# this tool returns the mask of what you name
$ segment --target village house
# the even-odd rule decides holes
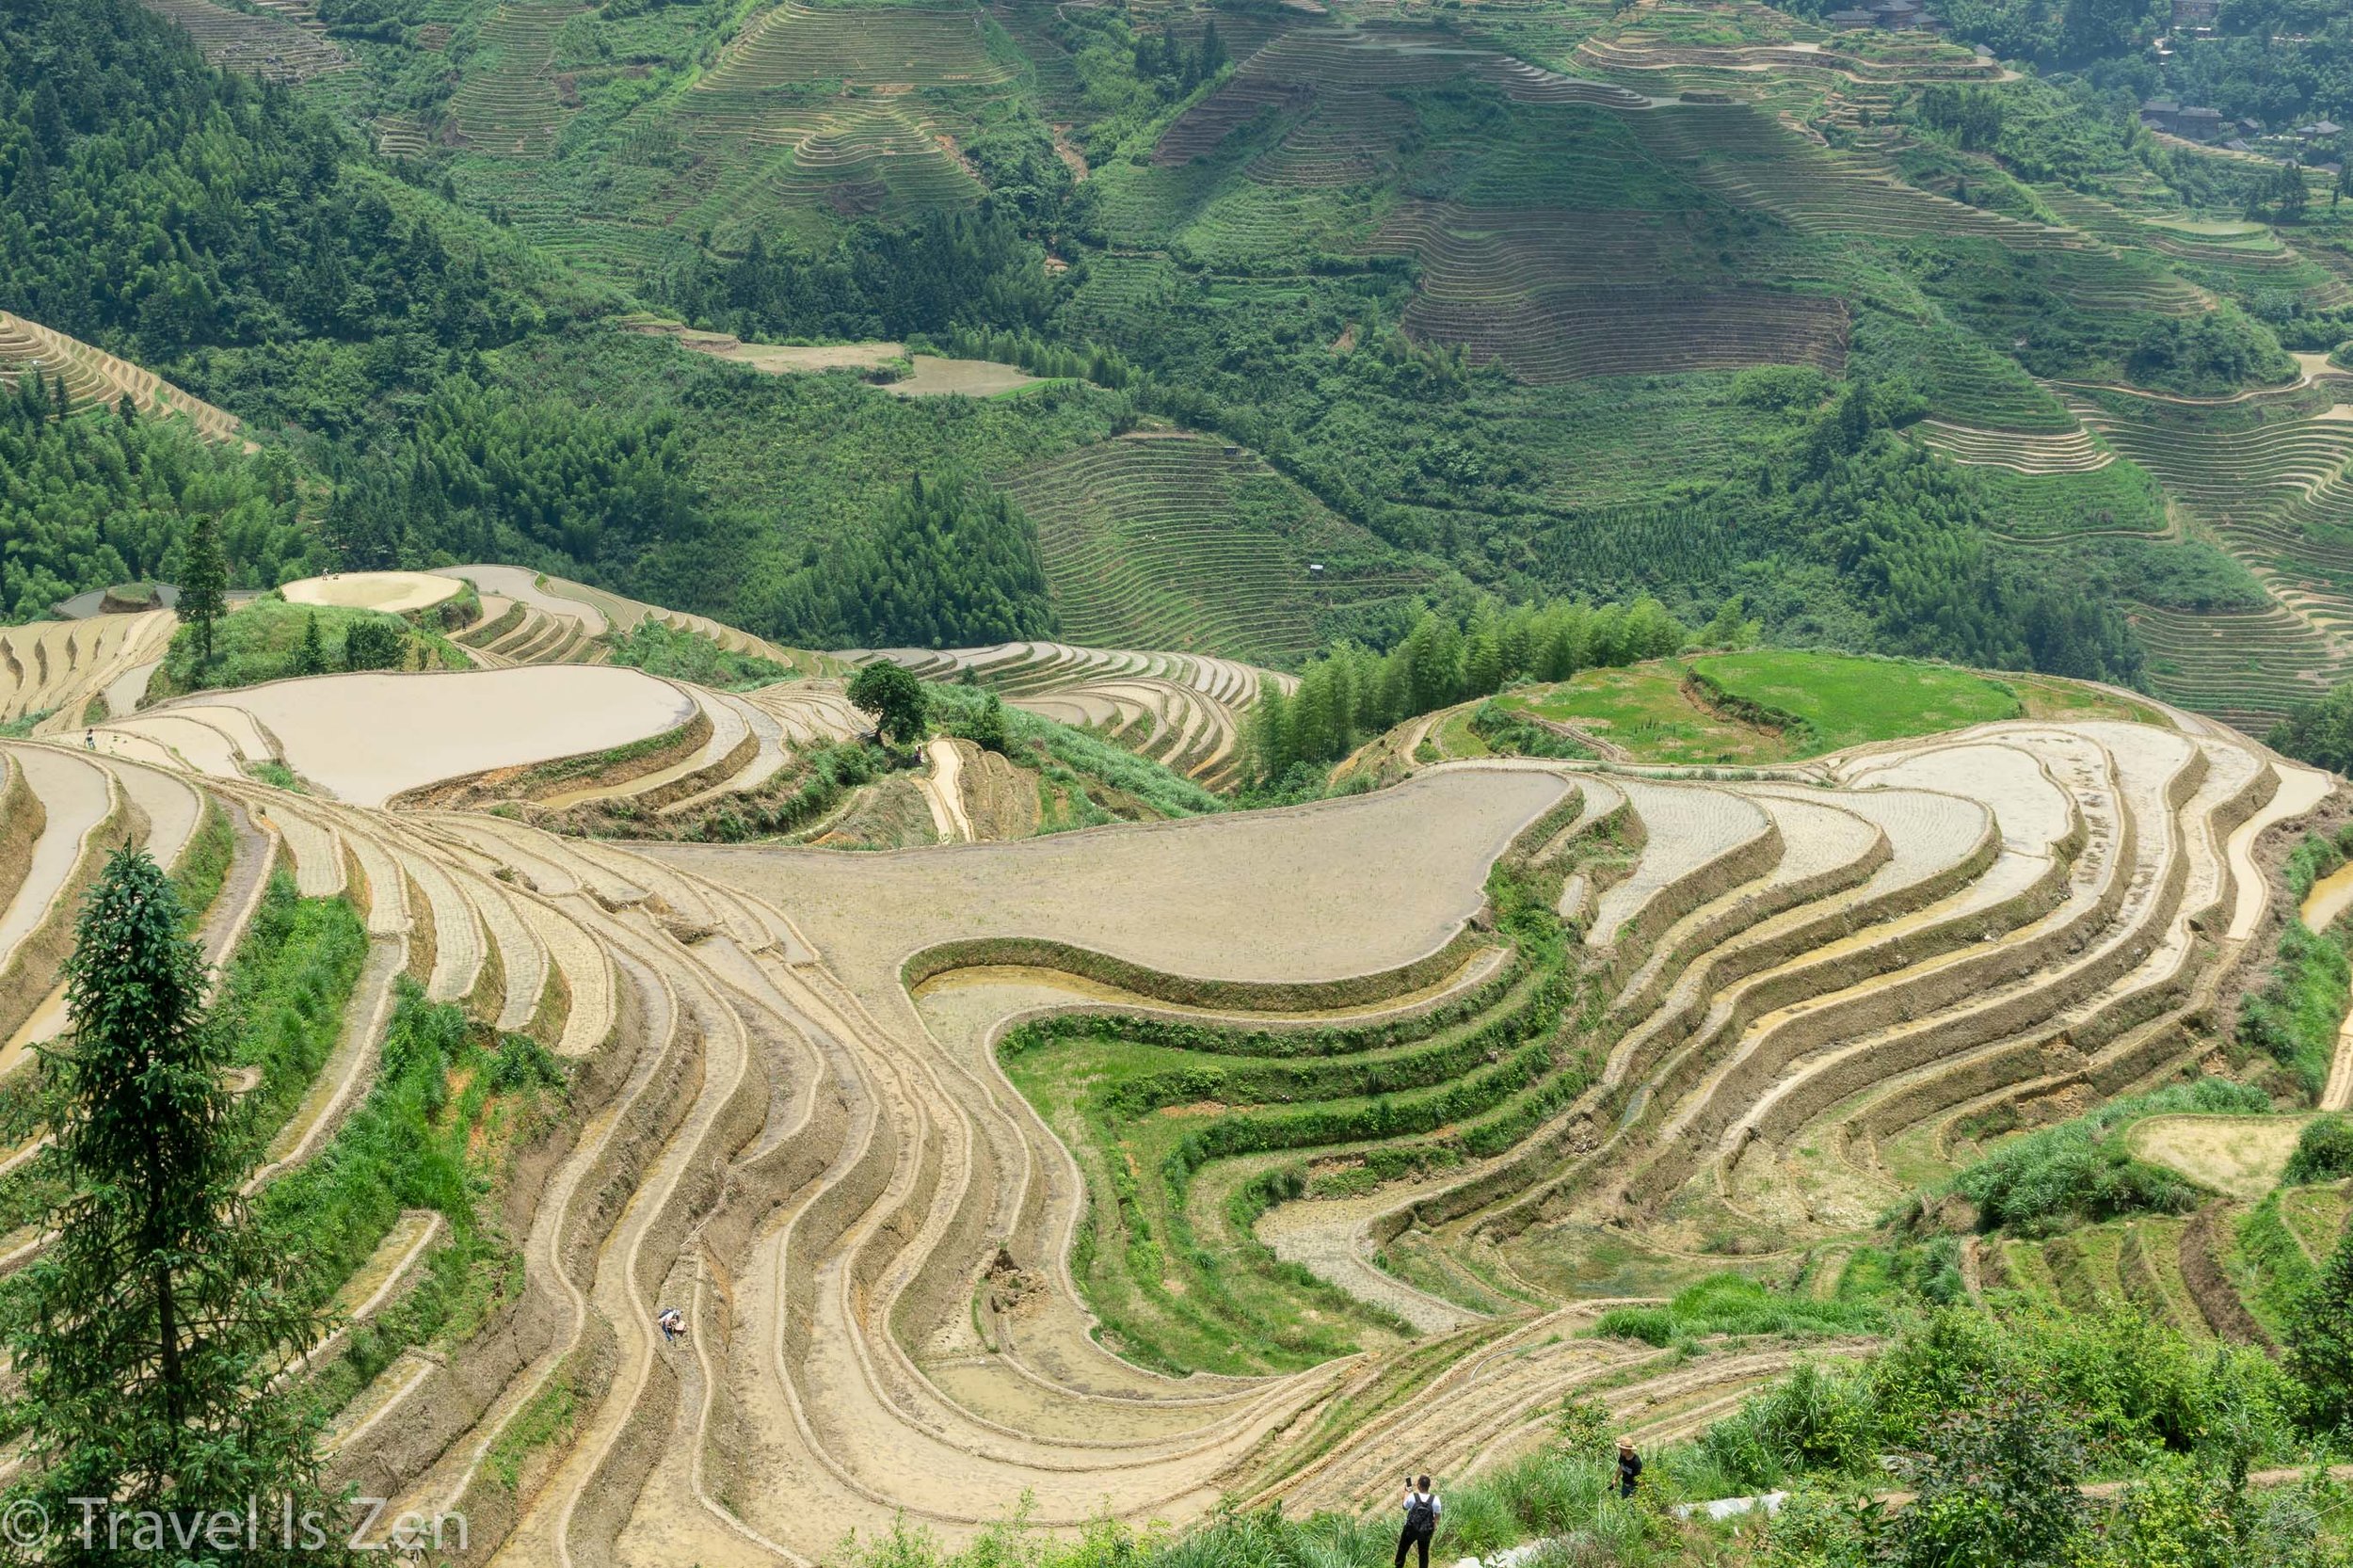
[[[2217,140],[2224,135],[2225,121],[2219,111],[2208,106],[2185,106],[2170,99],[2149,99],[2141,105],[2139,120],[2147,128],[2202,142]]]

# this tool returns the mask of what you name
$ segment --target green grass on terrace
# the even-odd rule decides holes
[[[2002,684],[1968,671],[1937,664],[1778,650],[1760,650],[1695,660],[1693,668],[1737,698],[1795,716],[1813,731],[1819,744],[1837,747],[1960,728],[2016,716],[2022,709],[2017,695]]]
[[[1524,689],[1497,699],[1504,707],[1571,725],[1627,751],[1636,761],[1689,765],[1768,766],[1853,744],[1934,732],[2009,717],[2070,714],[2155,722],[2154,711],[2062,681],[2032,678],[1992,678],[1944,664],[1825,652],[1759,650],[1657,661],[1624,668],[1587,670],[1558,685]],[[1708,698],[1695,676],[1716,682],[1735,704]],[[1739,701],[1769,711],[1741,715]]]

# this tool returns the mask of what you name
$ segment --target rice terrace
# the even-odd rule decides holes
[[[1500,1568],[2349,1568],[2353,1536],[2353,31],[2321,0],[2038,6],[2017,0],[0,0],[0,1564],[402,1559],[516,1568],[1335,1568],[1417,1560]]]

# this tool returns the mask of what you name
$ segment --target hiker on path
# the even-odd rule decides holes
[[[1403,1523],[1397,1548],[1394,1568],[1403,1568],[1409,1548],[1418,1549],[1418,1568],[1428,1568],[1430,1544],[1436,1528],[1442,1505],[1439,1497],[1432,1489],[1431,1478],[1425,1474],[1417,1479],[1408,1476],[1403,1497]]]
[[[86,748],[92,751],[96,750],[94,735],[94,729],[86,729],[85,743]]]
[[[1619,1496],[1623,1499],[1630,1499],[1635,1493],[1644,1463],[1636,1450],[1632,1437],[1623,1434],[1618,1440],[1617,1474]]]
[[[682,1312],[675,1307],[666,1307],[662,1310],[657,1319],[657,1322],[664,1336],[665,1343],[673,1343],[683,1331],[684,1323]]]

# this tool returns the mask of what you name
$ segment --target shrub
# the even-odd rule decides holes
[[[1724,1478],[1742,1487],[1762,1490],[1796,1474],[1819,1473],[1860,1476],[1868,1474],[1875,1463],[1881,1436],[1868,1377],[1855,1371],[1809,1363],[1745,1403],[1737,1415],[1708,1429],[1698,1441],[1701,1453]]]
[[[2297,920],[2290,920],[2281,928],[2277,959],[2266,986],[2242,1002],[2237,1032],[2241,1045],[2265,1052],[2296,1072],[2309,1090],[2317,1093],[2325,1080],[2353,984],[2345,952],[2331,936],[2312,932]]]
[[[963,728],[961,733],[983,749],[1001,755],[1008,755],[1011,743],[1007,731],[1002,701],[997,694],[991,692],[985,697],[981,708]]]
[[[2210,1077],[2106,1105],[2089,1114],[2005,1142],[1954,1177],[1950,1188],[1977,1206],[1983,1228],[2007,1227],[2023,1234],[2047,1234],[2075,1224],[2139,1212],[2186,1212],[2199,1202],[2199,1189],[2175,1172],[2135,1158],[2109,1135],[2132,1119],[2168,1112],[2257,1113],[2270,1110],[2270,1100],[2259,1088]]]
[[[2346,1232],[2322,1271],[2297,1298],[2286,1330],[2286,1368],[2303,1387],[2308,1422],[2318,1431],[2342,1432],[2353,1427],[2353,1231]]]
[[[2085,1448],[2084,1467],[2109,1473],[2142,1467],[2152,1453],[2185,1454],[2220,1468],[2287,1460],[2297,1453],[2297,1415],[2305,1403],[2294,1381],[2265,1353],[2246,1347],[2201,1345],[2135,1311],[2105,1317],[1992,1317],[1970,1306],[1937,1307],[1905,1322],[1874,1358],[1852,1368],[1804,1369],[1755,1394],[1694,1445],[1691,1463],[1738,1490],[1758,1490],[1816,1475],[1876,1481],[1878,1455],[1933,1449],[1941,1424],[2008,1389],[2031,1388],[2041,1402],[2067,1410]]]
[[[344,645],[343,664],[346,671],[358,671],[399,668],[405,664],[408,639],[405,629],[385,616],[352,623],[346,628]]]
[[[1593,758],[1595,754],[1590,747],[1543,726],[1527,715],[1490,699],[1481,704],[1469,719],[1469,728],[1495,751],[1501,754],[1569,760]]]
[[[1885,1560],[1901,1568],[2057,1568],[2073,1563],[2089,1528],[2089,1508],[2077,1488],[2086,1469],[2086,1448],[2068,1415],[2034,1390],[2014,1386],[1985,1389],[1937,1421],[1913,1467],[1917,1496],[1896,1519]]]
[[[2023,1137],[1995,1150],[1955,1178],[1954,1189],[1977,1206],[1985,1224],[2030,1234],[2047,1233],[2082,1221],[2096,1221],[2137,1212],[2185,1213],[2196,1207],[2199,1192],[2187,1179],[2168,1169],[2137,1159],[2114,1142],[2097,1142],[2090,1128],[2072,1123]]]
[[[2323,1114],[2306,1125],[2285,1169],[2284,1179],[2291,1183],[2321,1182],[2353,1175],[2353,1122],[2335,1114]]]

